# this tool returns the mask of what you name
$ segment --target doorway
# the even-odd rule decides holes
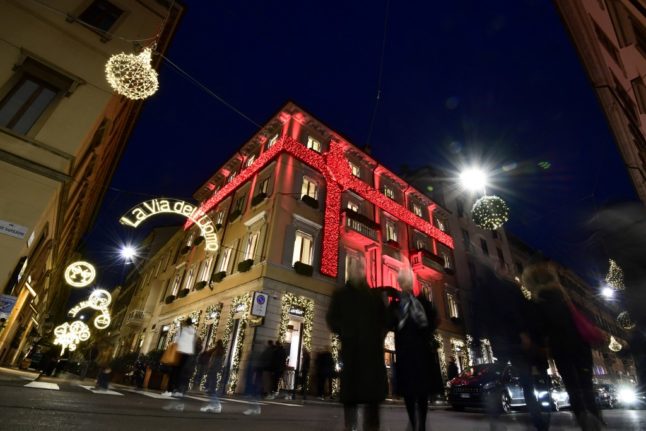
[[[284,383],[284,389],[289,390],[294,390],[296,384],[297,386],[296,378],[299,374],[302,362],[303,334],[304,324],[302,318],[290,317],[287,327],[285,338],[285,347],[288,356],[287,361],[287,366],[286,371],[283,377]]]

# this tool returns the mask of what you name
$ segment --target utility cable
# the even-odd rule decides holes
[[[383,34],[379,65],[378,73],[377,88],[376,98],[371,118],[366,142],[366,146],[369,146],[374,128],[374,124],[375,122],[379,104],[381,98],[383,75],[384,62],[387,36],[387,32],[389,9],[390,0],[386,0],[384,19]]]

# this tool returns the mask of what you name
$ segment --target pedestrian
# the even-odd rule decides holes
[[[592,380],[593,370],[591,343],[597,343],[602,339],[600,331],[587,321],[572,302],[559,280],[558,274],[553,264],[541,257],[533,259],[523,272],[522,279],[523,285],[529,290],[541,316],[549,350],[568,393],[571,406],[580,427],[584,431],[601,429],[603,422],[600,411],[596,403]]]
[[[221,403],[218,397],[217,390],[218,376],[222,369],[224,361],[225,349],[222,340],[218,339],[215,343],[214,347],[205,352],[209,359],[206,372],[206,378],[205,391],[210,399],[210,403],[202,407],[200,411],[205,412],[220,413],[222,409]]]
[[[358,404],[365,404],[364,413],[364,431],[379,431],[379,405],[385,399],[387,391],[387,379],[384,358],[384,341],[387,324],[386,305],[380,294],[371,290],[366,280],[363,260],[350,259],[347,270],[349,276],[345,287],[336,289],[332,296],[326,319],[331,330],[339,336],[341,342],[340,359],[342,366],[340,373],[340,399],[344,407],[345,431],[357,430]]]
[[[327,349],[324,349],[318,353],[315,362],[315,371],[317,379],[317,395],[319,399],[324,400],[326,396],[331,396],[332,392],[332,380],[334,376],[334,360],[331,352]]]
[[[266,399],[273,399],[279,395],[280,389],[280,381],[283,377],[286,369],[287,353],[280,340],[278,340],[274,343],[274,347],[271,361],[272,383],[272,392]]]
[[[179,354],[179,360],[177,365],[173,367],[170,378],[170,385],[173,397],[183,397],[188,388],[188,384],[193,370],[193,358],[195,353],[196,343],[196,333],[191,317],[182,321],[174,342],[177,343],[177,351]],[[174,401],[163,407],[166,410],[172,410],[183,411],[185,403]]]
[[[310,368],[311,356],[309,350],[305,348],[303,348],[300,367],[300,378],[301,390],[303,399],[306,399],[308,390],[309,382],[309,372]]]
[[[535,384],[537,380],[547,381],[547,359],[544,353],[541,358],[538,352],[545,352],[539,318],[531,304],[524,297],[519,286],[500,276],[505,273],[504,267],[499,266],[496,271],[482,262],[476,268],[476,297],[475,320],[478,324],[473,334],[476,340],[488,337],[499,361],[511,364],[522,388],[526,406],[533,425],[539,431],[548,430],[549,416],[544,417],[535,393]],[[497,422],[503,407],[503,403],[508,403],[503,391],[498,390],[489,395],[488,410],[493,421]]]
[[[459,371],[454,357],[451,357],[447,365],[447,375],[448,381],[450,381],[456,377],[458,376]]]
[[[260,363],[263,369],[262,376],[262,388],[261,386],[262,395],[267,397],[272,396],[273,392],[273,367],[272,369],[274,350],[275,348],[273,340],[268,340],[267,345],[261,354],[260,359]]]
[[[245,415],[260,415],[261,413],[260,399],[262,395],[262,384],[265,365],[262,360],[262,352],[254,345],[250,353],[248,361],[246,377],[246,391],[252,401],[251,406],[242,413]]]
[[[399,298],[391,302],[389,309],[394,324],[396,355],[395,369],[397,377],[396,389],[398,394],[404,397],[411,431],[425,431],[428,408],[428,401],[433,381],[430,366],[433,362],[433,335],[437,325],[437,315],[430,303],[422,298],[415,297],[413,293],[413,273],[408,267],[399,271],[398,280],[401,291]]]
[[[196,344],[195,372],[193,378],[193,388],[200,389],[207,373],[209,366],[213,349],[207,350],[207,345],[198,337]]]

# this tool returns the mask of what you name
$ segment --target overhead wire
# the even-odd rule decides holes
[[[377,90],[375,102],[372,113],[366,142],[366,146],[369,146],[371,139],[381,97],[383,76],[384,62],[386,46],[389,10],[390,0],[386,0],[384,19],[383,34],[378,72],[377,86]]]

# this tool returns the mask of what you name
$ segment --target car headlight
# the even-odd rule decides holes
[[[494,381],[493,381],[485,383],[482,387],[482,389],[486,391],[486,390],[490,390],[494,388],[496,386],[496,382]]]
[[[637,394],[634,389],[627,387],[623,387],[618,390],[617,397],[618,401],[625,404],[632,404],[636,403],[638,399]]]

